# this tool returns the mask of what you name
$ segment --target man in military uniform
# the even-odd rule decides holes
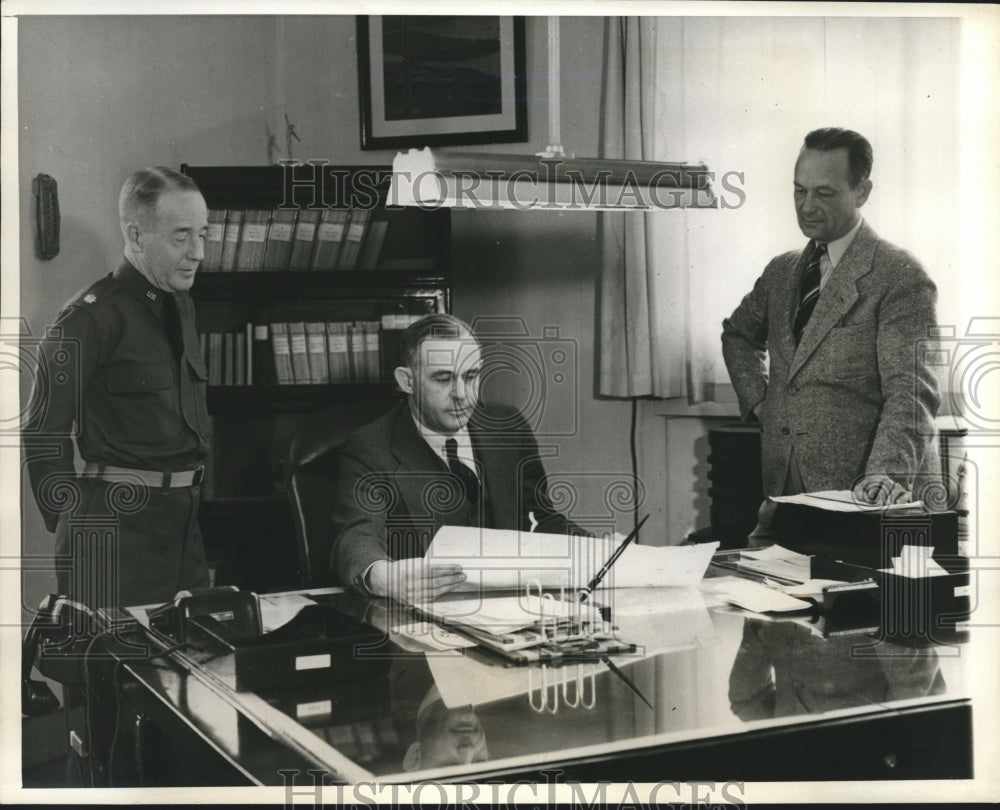
[[[124,243],[124,259],[115,271],[81,291],[64,307],[43,342],[25,434],[29,473],[34,495],[49,530],[55,532],[58,590],[93,606],[113,604],[125,605],[167,601],[180,589],[208,586],[210,577],[197,521],[200,487],[210,430],[205,396],[207,376],[196,330],[190,289],[203,256],[208,207],[192,179],[164,167],[137,171],[124,184],[118,204]],[[74,460],[73,437],[84,467],[78,474]]]

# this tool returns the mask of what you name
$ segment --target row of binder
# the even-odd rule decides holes
[[[422,315],[388,314],[379,319],[342,322],[299,321],[293,322],[247,323],[242,332],[210,332],[201,334],[202,351],[208,370],[208,384],[213,386],[288,385],[392,382],[394,368],[401,363],[398,341],[399,333]]]
[[[368,209],[279,209],[271,210],[215,209],[209,211],[209,222],[200,269],[204,271],[315,270],[373,270],[377,266],[389,224],[389,220]]]

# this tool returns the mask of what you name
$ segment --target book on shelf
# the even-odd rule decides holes
[[[236,260],[236,270],[244,271],[262,270],[264,252],[270,215],[270,211],[253,209],[244,211],[243,223],[238,246]]]
[[[208,334],[204,332],[199,332],[199,343],[201,356],[206,368],[208,368]]]
[[[340,251],[344,238],[348,218],[350,213],[349,209],[326,209],[322,213],[317,229],[315,246],[312,261],[311,268],[317,270],[332,270],[336,268]]]
[[[385,217],[383,212],[375,212],[370,222],[368,235],[363,245],[358,269],[365,270],[375,270],[378,264],[382,248],[390,222]]]
[[[316,209],[303,209],[299,211],[294,231],[288,267],[291,270],[309,270],[311,263],[314,243],[320,211]]]
[[[269,324],[250,324],[252,329],[251,372],[251,378],[254,385],[275,385],[278,381],[275,366],[275,359],[271,341]]]
[[[373,320],[364,322],[367,369],[367,381],[376,382],[380,380],[381,376],[380,343],[380,321]]]
[[[208,384],[211,386],[217,386],[222,384],[223,362],[223,342],[222,333],[214,332],[208,334],[208,369],[209,375]]]
[[[351,382],[367,382],[367,362],[363,321],[348,322],[349,340],[349,357]]]
[[[277,382],[282,385],[294,383],[294,379],[292,369],[288,325],[282,322],[271,322],[270,327],[272,342],[272,349]]]
[[[243,338],[244,344],[244,384],[249,385],[254,385],[253,370],[253,355],[254,345],[253,324],[248,322],[244,327]]]
[[[420,314],[410,314],[390,313],[382,316],[381,321],[380,353],[382,380],[390,381],[394,380],[394,369],[402,364],[402,359],[399,341],[400,335],[410,324],[424,316]]]
[[[366,234],[371,212],[367,209],[358,209],[352,211],[344,237],[342,247],[338,261],[337,268],[343,270],[353,270],[357,269],[362,244]]]
[[[247,380],[246,373],[247,369],[246,360],[247,345],[245,332],[238,332],[233,335],[233,353],[234,357],[233,384],[242,386],[247,384]]]
[[[234,370],[235,366],[234,357],[234,337],[233,333],[227,332],[223,334],[223,385],[230,386],[234,384]]]
[[[306,322],[305,327],[307,339],[307,351],[309,371],[311,382],[317,384],[330,383],[330,372],[328,362],[326,339],[326,324],[322,322]]]
[[[326,326],[327,336],[327,346],[330,382],[335,383],[350,382],[348,337],[346,330],[346,324],[338,322],[328,322]]]
[[[292,322],[287,324],[287,329],[291,355],[292,376],[295,384],[307,384],[311,382],[307,348],[305,326],[304,322]]]
[[[239,209],[230,209],[227,216],[223,240],[222,253],[220,259],[219,269],[223,271],[230,271],[235,269],[237,250],[239,245],[242,222],[244,212]]]
[[[271,214],[271,220],[267,235],[263,258],[263,268],[269,270],[283,270],[288,266],[293,244],[292,239],[295,227],[296,209],[275,209]]]
[[[204,256],[200,266],[200,270],[211,271],[219,270],[222,254],[223,242],[227,213],[225,209],[213,209],[208,211],[208,225],[204,245]]]

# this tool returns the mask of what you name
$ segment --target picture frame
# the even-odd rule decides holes
[[[360,15],[356,18],[361,134],[361,150],[368,150],[451,145],[527,142],[525,47],[525,22],[523,17],[475,16]]]

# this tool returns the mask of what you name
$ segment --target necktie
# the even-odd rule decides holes
[[[445,443],[445,453],[450,471],[460,479],[469,502],[475,503],[479,496],[479,480],[476,474],[465,464],[459,458],[457,454],[457,441],[453,438],[448,438]]]
[[[826,251],[826,244],[816,243],[801,280],[799,302],[793,323],[793,330],[796,346],[800,342],[802,334],[813,312],[820,294],[821,271],[820,266],[821,259]]]
[[[164,294],[164,307],[165,329],[171,344],[178,358],[183,357],[184,349],[183,332],[181,316],[175,297],[171,294]]]

